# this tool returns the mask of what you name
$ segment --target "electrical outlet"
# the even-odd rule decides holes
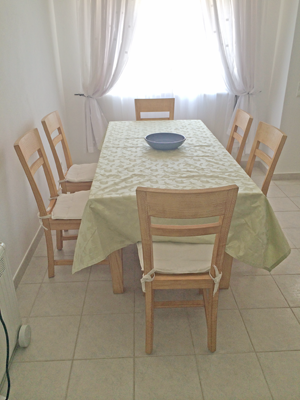
[[[296,97],[300,97],[300,82],[298,82],[297,92]]]

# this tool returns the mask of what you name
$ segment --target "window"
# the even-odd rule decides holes
[[[193,98],[202,93],[209,94],[227,92],[222,77],[222,66],[215,34],[211,31],[210,24],[206,16],[206,0],[141,0],[141,7],[139,12],[136,30],[131,49],[129,61],[120,79],[111,92],[112,95],[139,97],[164,96],[175,95],[182,97]]]

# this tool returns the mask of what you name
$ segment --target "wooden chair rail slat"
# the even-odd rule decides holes
[[[247,164],[245,170],[248,175],[251,176],[253,170],[254,164],[256,157],[258,157],[264,161],[269,167],[268,169],[261,189],[266,196],[270,185],[273,174],[284,145],[287,138],[286,134],[277,128],[264,122],[260,122],[258,126],[252,147]],[[268,147],[274,152],[272,157],[261,149],[259,149],[260,142]]]
[[[44,164],[44,160],[41,158],[38,159],[34,162],[33,163],[30,168],[30,170],[33,176],[34,174],[35,176],[36,171]]]

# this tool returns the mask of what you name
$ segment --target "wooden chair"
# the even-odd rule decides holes
[[[175,98],[162,98],[160,99],[135,99],[135,105],[136,119],[137,121],[158,120],[174,120],[174,112]],[[169,112],[169,117],[161,118],[141,118],[141,112]]]
[[[207,341],[210,352],[216,351],[216,332],[219,282],[221,278],[223,262],[228,233],[235,204],[238,190],[236,185],[218,188],[195,190],[169,190],[145,188],[138,187],[136,191],[141,234],[141,247],[139,253],[142,268],[144,272],[141,280],[145,290],[146,316],[146,353],[151,354],[153,346],[154,314],[154,308],[205,306],[208,336]],[[152,235],[174,237],[195,236],[216,234],[214,243],[211,250],[210,258],[199,260],[195,258],[195,254],[201,254],[201,248],[206,245],[163,242],[152,243]],[[185,301],[154,301],[154,293],[155,289],[203,289],[203,300]],[[190,219],[215,217],[211,223],[205,222],[201,224],[196,221],[194,225],[168,225],[153,223],[150,217],[178,219]],[[184,264],[178,261],[179,250]],[[162,261],[159,255],[163,254]],[[166,260],[165,254],[169,256]]]
[[[66,137],[58,111],[54,111],[46,116],[41,121],[52,151],[59,177],[59,181],[63,193],[71,192],[72,193],[84,190],[89,190],[91,187],[97,165],[97,163],[85,164],[73,164],[69,148]],[[57,144],[61,142],[66,164],[67,170],[68,171],[64,172],[59,156],[56,149]],[[52,133],[57,130],[58,134],[52,139]]]
[[[240,164],[244,149],[253,119],[251,115],[240,109],[238,109],[236,113],[231,131],[229,139],[226,150],[231,154],[233,148],[234,140],[238,141],[240,145],[238,153],[236,159],[237,163]],[[236,131],[240,128],[243,132],[243,136]]]
[[[79,229],[84,208],[89,196],[89,191],[84,191],[58,195],[58,191],[56,187],[53,175],[37,128],[27,132],[15,142],[14,147],[31,186],[38,208],[39,212],[38,216],[44,229],[46,239],[48,262],[48,274],[49,278],[54,277],[54,265],[68,265],[73,264],[73,259],[54,260],[54,254],[51,230],[56,230],[57,248],[62,249],[64,240],[76,240],[78,235],[73,235],[63,236],[62,230],[77,230]],[[50,198],[48,207],[46,207],[34,176],[42,165],[50,193]],[[29,164],[29,159],[35,155],[36,160]],[[109,264],[107,259],[100,264]]]
[[[273,126],[263,122],[260,122],[258,126],[252,147],[245,171],[250,177],[254,166],[255,158],[258,157],[267,164],[268,168],[261,190],[266,196],[277,163],[287,137],[283,132]],[[261,143],[265,145],[270,148],[273,152],[273,156],[268,155],[266,152],[259,148]]]

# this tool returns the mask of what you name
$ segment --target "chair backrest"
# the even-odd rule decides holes
[[[143,250],[144,266],[145,275],[153,269],[153,255],[152,236],[184,237],[187,236],[216,235],[214,245],[211,268],[214,264],[221,273],[227,238],[239,188],[235,185],[225,187],[208,189],[190,190],[175,190],[144,188],[140,187],[136,188],[137,201]],[[213,218],[213,222],[197,221],[193,224],[186,225],[154,224],[151,220],[152,217],[159,218],[165,218],[174,220],[193,219],[217,217]]]
[[[174,112],[175,98],[162,98],[160,99],[135,99],[135,103],[136,119],[137,121],[150,120],[174,120]],[[141,118],[141,112],[169,112],[169,117],[161,118]]]
[[[41,216],[47,215],[47,211],[51,210],[55,203],[55,198],[58,194],[53,175],[38,131],[36,128],[26,133],[14,143],[14,147],[23,168],[31,186],[35,198],[37,203],[40,215]],[[47,209],[46,208],[42,197],[34,176],[37,171],[42,166],[45,174],[49,189],[51,198],[50,203]],[[31,163],[29,160],[36,152],[37,158]]]
[[[260,122],[258,126],[252,147],[245,171],[250,177],[254,166],[255,159],[258,157],[267,164],[268,168],[261,190],[266,196],[277,163],[287,137],[283,132],[273,126],[263,122]],[[269,156],[266,152],[259,148],[261,142],[268,147],[273,151],[273,157]]]
[[[68,170],[73,164],[72,159],[65,133],[62,124],[58,111],[54,111],[46,116],[41,121],[49,143],[53,155],[60,180],[62,181],[66,178],[62,167],[61,162],[56,149],[57,144],[61,142],[67,168]],[[58,134],[52,138],[52,133],[57,130]]]
[[[231,154],[233,148],[234,140],[237,140],[240,144],[239,150],[236,159],[239,165],[240,164],[246,142],[251,126],[253,119],[251,115],[240,109],[238,109],[236,113],[231,131],[226,150]],[[240,128],[243,132],[243,136],[236,131]]]

